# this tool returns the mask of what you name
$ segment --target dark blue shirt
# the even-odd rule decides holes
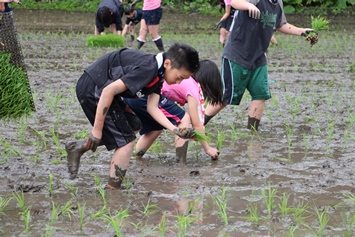
[[[134,16],[132,18],[128,18],[127,16],[125,24],[128,25],[132,22],[133,24],[137,24],[141,21],[143,12],[141,9],[138,9],[134,10]]]
[[[113,22],[109,23],[111,24],[115,24],[116,26],[116,30],[121,31],[122,31],[122,22],[121,18],[122,18],[124,12],[123,5],[119,0],[104,0],[104,1],[100,3],[97,10],[95,14],[96,24],[99,34],[100,33],[104,31],[104,26],[102,22],[100,22],[97,16],[97,14],[98,10],[102,7],[106,7],[112,10],[113,14]]]

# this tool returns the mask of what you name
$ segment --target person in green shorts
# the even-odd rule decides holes
[[[231,6],[237,10],[234,16],[234,21],[231,27],[231,33],[226,43],[222,56],[222,61],[221,76],[224,89],[223,92],[223,105],[208,105],[205,111],[205,125],[209,122],[211,118],[229,104],[239,105],[246,89],[250,93],[252,100],[249,107],[247,128],[257,130],[264,111],[265,101],[271,98],[268,82],[268,72],[267,67],[266,52],[273,34],[276,30],[282,33],[298,36],[305,36],[314,29],[307,28],[300,28],[287,23],[283,10],[283,4],[282,0],[232,0]]]

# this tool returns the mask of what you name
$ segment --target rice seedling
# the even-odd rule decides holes
[[[167,231],[167,227],[166,212],[163,212],[163,214],[160,221],[158,225],[159,227],[159,235],[160,237],[164,237]]]
[[[51,226],[57,221],[59,213],[60,205],[61,204],[55,204],[53,200],[52,202],[52,207],[51,218],[48,223],[48,226]]]
[[[161,209],[155,204],[151,204],[150,201],[151,201],[149,197],[147,204],[145,206],[143,203],[143,210],[139,212],[146,216],[149,216],[154,214],[156,213]]]
[[[4,215],[5,214],[4,210],[5,211],[9,203],[12,199],[11,197],[4,197],[0,196],[0,215]]]
[[[220,150],[222,147],[222,145],[225,139],[226,135],[224,132],[225,131],[220,131],[219,129],[217,136],[217,150]]]
[[[259,223],[259,221],[263,218],[259,215],[259,211],[258,206],[256,203],[249,202],[247,208],[247,212],[250,214],[247,216],[240,216],[240,218],[245,219],[248,221],[255,223],[257,226]]]
[[[42,147],[45,151],[47,148],[47,139],[44,131],[38,131],[35,129],[31,129],[31,131],[33,131],[42,141]]]
[[[21,211],[20,210],[20,215],[24,215],[22,214],[26,213],[27,207],[25,204],[24,192],[22,190],[21,193],[15,192],[12,193],[12,195],[15,199],[17,202],[19,206]]]
[[[45,237],[50,237],[54,234],[56,230],[55,231],[55,227],[52,226],[47,224],[45,230],[46,230],[44,236]]]
[[[117,237],[122,237],[122,228],[123,222],[126,218],[130,216],[128,213],[128,208],[120,211],[116,211],[115,215],[111,216],[113,215],[109,212],[100,218],[109,223],[107,224],[112,227]]]
[[[71,221],[71,216],[75,215],[74,214],[72,209],[73,209],[72,201],[70,200],[64,204],[61,208],[60,212],[58,212],[58,216],[65,216],[69,218]]]
[[[123,46],[124,45],[124,41],[123,37],[116,34],[104,34],[106,35],[91,36],[87,37],[86,40],[86,44],[87,46],[98,47],[112,47],[119,48]]]
[[[178,230],[177,236],[179,236],[180,237],[185,235],[187,230],[196,219],[196,217],[194,217],[190,214],[187,214],[178,212],[176,216],[177,220],[177,222],[175,225],[177,228],[177,232]]]
[[[292,224],[289,229],[288,232],[288,237],[294,237],[294,235],[295,231],[300,227],[298,225]]]
[[[53,181],[54,177],[52,173],[50,173],[49,176],[49,181],[48,188],[49,196],[52,197],[55,191],[53,185]]]
[[[29,206],[23,214],[23,216],[25,224],[25,228],[23,232],[26,233],[28,233],[31,226],[30,224],[31,218],[31,209]]]
[[[77,198],[78,194],[78,188],[75,188],[72,184],[68,183],[63,183],[65,187],[69,190],[69,192],[73,197]]]
[[[330,215],[328,214],[327,213],[326,209],[324,209],[320,211],[315,206],[315,211],[318,219],[319,229],[315,232],[317,232],[317,236],[320,237],[324,235],[324,232],[327,226],[330,219]]]
[[[292,210],[292,218],[296,224],[300,224],[305,225],[305,220],[310,216],[306,216],[306,215],[308,211],[308,204],[303,204],[303,202],[299,202],[301,203],[298,203],[297,207],[292,207],[291,212]]]
[[[290,195],[289,193],[283,193],[281,198],[280,199],[280,203],[278,204],[279,206],[280,212],[282,217],[284,217],[288,216],[289,212],[293,209],[292,208],[288,206],[288,202]]]
[[[58,135],[56,132],[54,127],[51,128],[52,139],[54,143],[57,147],[57,150],[59,154],[58,154],[60,158],[66,157],[67,155],[66,151],[61,146]]]
[[[310,46],[313,47],[318,41],[318,35],[320,31],[328,30],[329,28],[329,19],[328,21],[325,17],[317,16],[319,17],[315,17],[311,16],[311,28],[315,31],[311,32],[307,32],[302,34],[305,38],[306,36],[306,41],[310,41]]]
[[[77,203],[79,218],[79,228],[81,233],[83,231],[83,227],[86,225],[85,218],[86,220],[85,209],[86,203],[80,204],[82,203],[78,202]]]
[[[208,137],[203,133],[195,130],[194,133],[193,139],[199,142],[203,141],[207,141],[208,139]],[[180,130],[182,130],[181,128]]]
[[[94,175],[95,185],[98,190],[98,194],[99,193],[102,199],[103,203],[103,208],[101,209],[105,210],[107,206],[107,203],[106,192],[102,184],[98,175]]]
[[[12,146],[9,142],[2,138],[0,138],[1,148],[2,146],[1,156],[2,156],[0,164],[5,164],[9,156],[10,157],[17,156],[21,154],[19,149],[16,148]]]
[[[229,219],[232,218],[232,217],[228,215],[227,210],[227,201],[226,188],[223,186],[222,185],[221,194],[219,195],[217,195],[213,197],[213,201],[215,205],[216,205],[218,209],[218,213],[224,224],[228,224],[229,223]]]
[[[346,213],[342,215],[343,224],[342,224],[344,229],[343,232],[343,236],[345,237],[349,237],[353,236],[353,230],[355,226],[355,215],[353,213],[347,212]]]
[[[261,189],[261,194],[263,198],[265,204],[267,208],[267,211],[269,218],[272,214],[272,212],[276,198],[277,192],[277,188],[272,188],[269,182],[268,186],[268,190],[267,195],[264,188]]]

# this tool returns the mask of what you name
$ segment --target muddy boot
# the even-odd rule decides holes
[[[160,52],[164,52],[165,50],[164,49],[163,42],[160,36],[159,38],[158,38],[154,40],[153,40],[157,47]]]
[[[259,119],[253,118],[249,116],[248,119],[248,123],[247,128],[252,130],[257,131],[258,129],[258,128],[260,121]]]
[[[214,116],[215,115],[211,116],[205,114],[204,117],[204,125],[206,125]]]
[[[186,164],[187,157],[188,141],[186,141],[183,146],[179,147],[176,148],[176,161],[177,163],[182,162],[184,164]]]
[[[75,179],[77,175],[80,163],[80,159],[83,154],[88,150],[85,146],[86,144],[86,139],[83,140],[66,143],[65,147],[67,154],[67,162],[68,170],[70,174],[70,179]]]
[[[115,168],[115,177],[109,177],[109,182],[108,180],[107,188],[114,190],[116,190],[120,188],[123,180],[126,173],[127,169],[121,169],[119,166],[115,165],[114,164]]]
[[[134,159],[142,159],[142,158],[145,153],[146,152],[142,150],[138,150],[140,151],[133,152],[131,158]]]

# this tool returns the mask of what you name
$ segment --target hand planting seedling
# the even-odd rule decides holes
[[[102,35],[86,37],[86,44],[87,46],[98,47],[112,47],[119,48],[123,46],[124,42],[124,41],[123,37],[115,34],[104,34]]]
[[[192,128],[177,128],[176,131],[176,135],[180,136],[181,137],[186,139],[190,139],[201,142],[202,141],[207,141],[207,136],[200,132],[199,132]]]
[[[321,16],[315,17],[311,16],[311,26],[314,31],[306,31],[305,33],[301,34],[306,37],[306,41],[310,41],[310,45],[311,47],[317,43],[318,41],[318,35],[320,31],[327,30],[329,29],[329,20],[328,20],[323,17],[319,17]]]

